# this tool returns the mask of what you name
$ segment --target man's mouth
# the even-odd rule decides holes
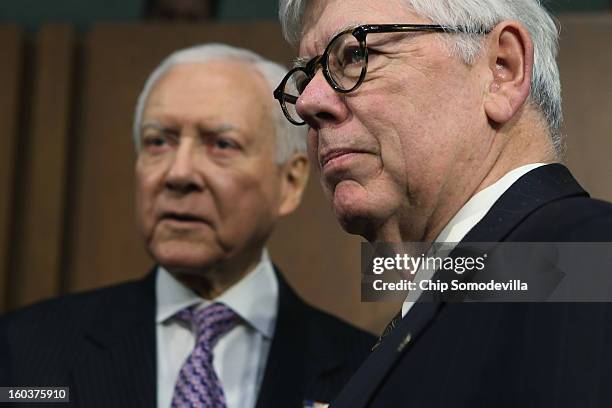
[[[166,220],[179,222],[190,223],[194,222],[201,223],[208,223],[203,217],[193,214],[185,213],[169,212],[165,212],[160,219],[163,221]]]
[[[339,160],[343,157],[351,154],[364,153],[353,149],[332,149],[320,155],[320,164],[322,169],[326,167],[327,165]]]

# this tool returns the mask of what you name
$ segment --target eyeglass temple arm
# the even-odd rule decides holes
[[[475,33],[489,34],[492,30],[484,27],[474,30],[467,27],[453,27],[445,25],[431,24],[382,24],[380,25],[369,25],[356,28],[365,34],[369,33],[390,32],[420,32],[424,31],[443,32],[452,32]]]

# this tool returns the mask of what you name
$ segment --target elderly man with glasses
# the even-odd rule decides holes
[[[575,242],[612,241],[612,205],[590,198],[561,163],[563,150],[560,80],[556,62],[558,31],[552,18],[537,0],[453,0],[280,0],[280,16],[286,38],[300,49],[296,65],[273,92],[289,122],[308,127],[308,150],[336,216],[346,232],[362,236],[372,243],[433,242]],[[612,406],[612,353],[608,351],[612,332],[612,307],[605,303],[450,303],[437,298],[429,302],[405,302],[380,343],[334,403],[332,407],[543,407]]]

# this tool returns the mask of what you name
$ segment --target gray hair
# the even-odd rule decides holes
[[[560,130],[563,119],[561,100],[561,87],[557,62],[559,32],[554,20],[539,0],[405,0],[406,4],[420,15],[437,23],[453,27],[466,27],[471,34],[455,35],[450,41],[451,49],[464,60],[465,64],[472,64],[480,51],[483,43],[483,37],[477,34],[484,28],[491,28],[505,20],[515,20],[521,22],[530,33],[534,46],[534,65],[530,96],[530,102],[540,110],[546,120],[555,150],[559,155],[563,155],[564,143]],[[302,31],[302,19],[308,0],[279,0],[279,15],[285,37],[293,45],[299,44]]]
[[[144,110],[150,93],[158,80],[172,68],[180,64],[208,62],[214,60],[230,60],[244,62],[253,66],[262,76],[270,87],[270,100],[272,100],[272,92],[287,72],[286,68],[259,55],[249,50],[218,43],[208,43],[210,44],[199,45],[176,51],[170,55],[150,74],[138,99],[135,111],[133,126],[133,136],[136,149],[140,149],[140,135]],[[276,157],[277,163],[282,164],[292,157],[294,153],[306,151],[306,129],[292,125],[285,118],[279,106],[273,106],[272,113],[275,123],[277,152]]]

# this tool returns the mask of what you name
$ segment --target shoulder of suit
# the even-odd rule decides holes
[[[612,204],[601,200],[582,196],[578,197],[570,197],[552,201],[542,206],[528,216],[513,232],[513,240],[563,242],[605,242],[612,241]]]
[[[327,312],[311,306],[307,306],[309,310],[307,322],[312,332],[319,335],[325,341],[336,347],[341,352],[353,347],[359,352],[362,350],[365,352],[369,352],[377,337],[366,331]]]
[[[52,333],[65,328],[76,328],[86,324],[96,310],[103,308],[112,308],[120,303],[129,302],[130,295],[134,292],[135,286],[142,285],[142,282],[127,282],[111,286],[58,297],[42,301],[10,312],[0,318],[0,328],[8,332],[16,330],[23,335],[27,333],[44,331],[48,333],[48,328],[52,328]]]

